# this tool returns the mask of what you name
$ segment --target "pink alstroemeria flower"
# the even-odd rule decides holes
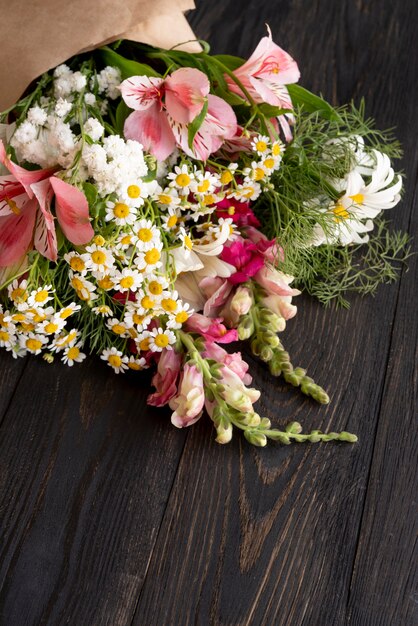
[[[235,75],[255,101],[260,103],[265,102],[271,105],[286,109],[292,109],[292,103],[286,85],[299,81],[300,74],[297,64],[291,56],[273,42],[270,30],[267,36],[262,38],[253,53],[248,60],[234,71]],[[229,76],[225,75],[229,89],[244,98],[245,96],[238,85]],[[287,140],[291,140],[290,126],[284,114],[279,119]]]
[[[215,341],[218,343],[230,343],[238,340],[238,331],[235,329],[228,330],[222,322],[222,318],[209,318],[203,315],[196,313],[194,313],[187,321],[185,325],[185,329],[190,332],[195,332],[200,334],[208,341]]]
[[[245,282],[255,275],[264,265],[264,257],[258,250],[256,245],[249,240],[245,239],[237,239],[228,246],[225,245],[220,256],[222,260],[235,266],[237,271],[227,278],[233,284],[237,284]]]
[[[178,145],[190,157],[206,160],[210,154],[218,150],[225,140],[234,136],[237,128],[236,116],[231,106],[219,97],[209,94],[210,85],[207,76],[202,72],[194,68],[180,68],[165,79],[156,77],[134,76],[123,81],[120,87],[123,99],[128,106],[134,110],[125,121],[124,132],[126,138],[139,141],[144,148],[160,160],[166,159]],[[208,112],[194,139],[192,150],[188,144],[188,126],[201,112],[206,99],[208,103]]]
[[[178,395],[172,398],[169,403],[170,408],[174,411],[171,417],[171,422],[179,428],[187,427],[195,423],[201,417],[205,399],[202,373],[196,366],[186,363],[182,371]]]
[[[11,174],[0,177],[0,267],[9,266],[23,258],[32,245],[44,256],[52,261],[56,261],[58,252],[54,219],[51,209],[51,202],[55,193],[55,209],[57,218],[65,237],[75,245],[82,245],[90,241],[94,235],[89,219],[89,208],[84,193],[53,175],[55,169],[29,171],[12,162],[7,156],[3,143],[0,140],[0,161]]]
[[[152,379],[152,385],[156,388],[156,392],[148,396],[147,403],[153,406],[162,406],[169,402],[177,393],[177,379],[181,371],[182,359],[181,355],[174,350],[163,350],[159,359],[156,373]]]

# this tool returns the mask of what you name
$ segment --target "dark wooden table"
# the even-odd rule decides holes
[[[414,500],[417,496],[416,429],[416,316],[418,300],[414,257],[396,285],[381,287],[375,299],[353,299],[350,311],[325,309],[307,298],[299,297],[299,316],[288,325],[285,338],[296,362],[305,366],[332,394],[332,404],[324,410],[266,374],[266,367],[251,361],[256,385],[263,389],[260,411],[282,425],[295,417],[306,426],[358,432],[359,444],[253,448],[237,436],[229,446],[216,445],[208,418],[187,431],[171,428],[168,413],[145,406],[150,378],[115,376],[95,359],[73,369],[33,359],[15,361],[0,352],[0,412],[1,622],[2,626],[63,625],[79,626],[246,625],[314,626],[353,625],[411,626],[418,623],[416,581]],[[263,23],[270,23],[275,39],[299,61],[303,84],[339,104],[366,95],[368,111],[382,128],[395,125],[405,150],[406,193],[403,203],[391,213],[395,225],[416,233],[417,213],[413,214],[417,165],[417,6],[414,0],[289,1],[267,0],[201,0],[189,20],[198,35],[211,43],[214,51],[249,55],[264,32]]]

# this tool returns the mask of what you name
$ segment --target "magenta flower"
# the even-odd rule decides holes
[[[224,100],[209,93],[210,85],[207,76],[199,70],[192,68],[180,68],[164,79],[155,77],[139,76],[130,77],[121,83],[121,92],[125,103],[134,110],[125,121],[124,133],[127,138],[139,141],[144,148],[160,160],[166,159],[178,145],[190,157],[206,160],[210,154],[218,150],[226,139],[232,138],[236,134],[237,123],[234,111]],[[205,119],[195,136],[192,150],[188,143],[188,126],[202,111],[206,100],[208,104],[208,110]]]
[[[264,256],[258,249],[256,245],[247,239],[237,239],[229,246],[224,246],[220,256],[222,260],[236,267],[236,272],[227,278],[233,284],[237,284],[245,282],[255,275],[264,265]]]
[[[69,241],[76,245],[81,245],[90,241],[94,235],[89,219],[89,208],[84,193],[53,175],[54,169],[29,171],[13,163],[7,156],[3,143],[0,140],[0,161],[11,174],[0,177],[0,267],[11,265],[24,257],[27,251],[34,247],[44,256],[52,261],[56,261],[58,252],[54,217],[51,210],[52,199],[55,194],[55,212],[62,231]]]
[[[250,202],[241,202],[238,200],[231,198],[225,198],[217,203],[216,204],[216,213],[218,217],[229,218],[240,227],[245,226],[251,226],[256,227],[260,226],[260,223],[254,214],[250,207]]]
[[[238,340],[238,333],[236,329],[232,329],[228,330],[222,322],[222,318],[209,318],[201,314],[195,313],[186,321],[185,328],[188,332],[195,332],[201,334],[208,342],[215,341],[218,343],[230,343]]]
[[[265,102],[271,105],[287,109],[292,109],[292,103],[286,85],[299,81],[300,74],[297,64],[290,55],[272,41],[270,30],[269,35],[262,38],[250,58],[242,65],[233,72],[253,99],[255,101],[260,103]],[[229,76],[224,75],[230,90],[245,98],[245,96],[238,85]],[[281,115],[279,119],[287,140],[291,139],[290,127],[285,115]]]

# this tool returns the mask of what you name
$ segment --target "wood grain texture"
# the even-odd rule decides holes
[[[326,310],[308,298],[300,297],[298,317],[289,323],[283,339],[295,362],[305,367],[332,395],[332,404],[324,410],[267,374],[267,369],[249,356],[254,382],[264,392],[258,410],[280,425],[297,418],[307,428],[348,429],[359,433],[359,444],[253,448],[237,436],[229,446],[218,446],[208,419],[186,432],[170,428],[169,414],[145,406],[149,378],[116,376],[94,359],[73,370],[35,360],[17,362],[1,353],[0,438],[0,623],[5,626],[53,625],[90,626],[240,625],[245,626],[411,626],[417,622],[416,569],[414,564],[416,471],[416,325],[416,257],[398,284],[381,288],[374,299],[354,299],[350,311]],[[365,95],[368,111],[381,127],[398,125],[397,134],[404,145],[407,192],[403,203],[390,214],[396,226],[416,232],[416,218],[411,217],[416,200],[418,88],[415,74],[418,63],[415,35],[418,13],[415,2],[303,0],[200,0],[189,19],[199,37],[209,40],[213,51],[248,56],[264,32],[264,22],[270,23],[275,40],[295,56],[303,73],[301,83],[338,104]]]

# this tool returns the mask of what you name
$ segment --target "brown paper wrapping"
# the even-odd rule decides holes
[[[0,112],[18,100],[28,85],[41,74],[80,52],[95,48],[120,38],[124,38],[167,48],[195,37],[182,12],[194,8],[194,0],[91,0],[16,0],[12,3],[8,0],[0,0],[0,35],[2,43],[2,60],[0,70]],[[190,51],[199,51],[199,45],[195,42],[181,47]]]

